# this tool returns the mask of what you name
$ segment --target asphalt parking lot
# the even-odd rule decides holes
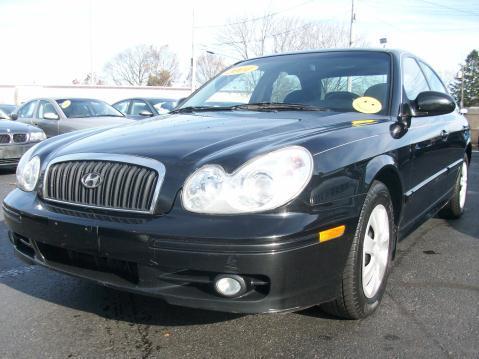
[[[389,279],[388,288],[380,309],[371,317],[361,321],[344,321],[329,317],[316,308],[290,314],[240,315],[204,311],[171,306],[159,300],[120,292],[33,266],[25,265],[13,256],[2,215],[0,225],[0,358],[32,358],[109,357],[122,358],[189,357],[197,358],[222,357],[260,358],[267,357],[415,357],[461,357],[479,358],[479,153],[474,153],[470,171],[468,198],[465,215],[460,220],[450,221],[434,218],[425,223],[414,233],[400,243],[394,269]],[[0,195],[2,199],[14,187],[15,177],[12,172],[2,171],[0,175]]]

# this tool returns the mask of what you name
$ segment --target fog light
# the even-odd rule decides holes
[[[215,290],[221,295],[227,297],[235,297],[245,293],[247,288],[245,281],[241,276],[235,275],[218,275],[215,280]]]

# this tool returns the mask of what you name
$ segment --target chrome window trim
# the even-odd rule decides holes
[[[50,202],[66,204],[79,207],[98,209],[110,211],[125,212],[131,213],[154,214],[156,209],[156,206],[166,172],[166,168],[162,162],[149,158],[137,156],[117,154],[101,153],[77,153],[57,157],[48,162],[45,172],[42,188],[43,199]],[[46,184],[48,179],[48,174],[51,166],[57,163],[75,161],[91,161],[93,160],[115,162],[143,166],[154,170],[158,173],[158,178],[150,207],[148,211],[128,209],[123,209],[107,207],[87,205],[65,201],[52,199],[47,196]]]
[[[0,135],[7,135],[10,137],[10,141],[7,143],[0,143],[0,146],[16,145],[20,144],[24,144],[29,143],[30,137],[30,133],[28,132],[2,132]],[[18,134],[22,134],[26,135],[26,141],[20,142],[14,142],[13,139],[13,135],[17,135]]]

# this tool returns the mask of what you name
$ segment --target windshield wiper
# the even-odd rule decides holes
[[[290,110],[303,111],[326,111],[327,109],[311,105],[291,103],[286,103],[264,102],[257,103],[250,103],[238,105],[231,107],[234,109],[255,110],[262,111],[260,110],[273,111],[286,111]]]
[[[187,107],[176,109],[169,112],[170,114],[181,113],[187,113],[205,111],[228,111],[234,109],[233,107],[229,106],[187,106]]]
[[[187,113],[205,111],[226,111],[241,110],[264,111],[286,111],[290,110],[297,111],[326,111],[329,109],[310,105],[300,104],[284,103],[262,102],[257,103],[248,103],[231,106],[190,106],[182,108],[177,109],[170,112],[170,113]]]

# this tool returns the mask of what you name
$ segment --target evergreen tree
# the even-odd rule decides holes
[[[473,50],[467,57],[464,65],[462,69],[462,73],[463,79],[456,77],[450,87],[450,91],[459,104],[461,99],[461,81],[464,81],[463,85],[464,87],[464,95],[463,99],[465,107],[475,106],[479,106],[479,54],[477,50]]]

